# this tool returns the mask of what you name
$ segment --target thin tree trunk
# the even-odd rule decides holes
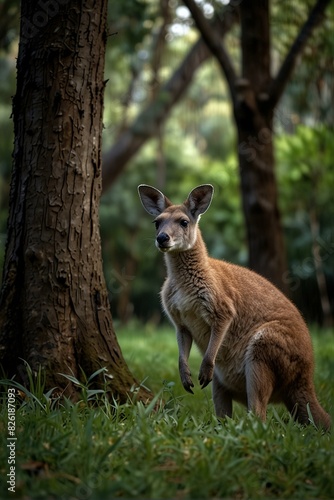
[[[15,136],[13,171],[11,185],[8,236],[0,301],[0,353],[2,366],[8,377],[22,372],[22,359],[29,363],[34,372],[41,367],[45,370],[47,388],[56,387],[70,395],[75,396],[75,387],[67,386],[68,381],[59,374],[71,373],[80,379],[81,369],[89,376],[100,367],[106,367],[110,376],[109,388],[115,397],[125,400],[133,385],[138,385],[129,371],[124,360],[113,329],[107,291],[103,275],[98,213],[101,190],[101,139],[104,85],[103,80],[106,33],[106,0],[97,4],[92,0],[56,2],[43,10],[39,1],[24,0],[22,4],[20,45],[17,66],[17,90],[13,105]],[[151,395],[141,388],[138,396],[145,399]]]
[[[323,326],[328,327],[333,326],[333,319],[327,286],[325,273],[323,266],[323,261],[321,255],[321,248],[318,241],[319,237],[319,223],[315,208],[311,208],[309,212],[311,234],[312,236],[312,252],[314,261],[314,265],[317,283],[318,286],[323,316],[322,322]]]

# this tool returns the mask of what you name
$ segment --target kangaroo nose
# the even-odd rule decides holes
[[[169,235],[163,232],[157,236],[157,241],[159,245],[163,245],[164,244],[168,241],[170,240],[170,239]]]

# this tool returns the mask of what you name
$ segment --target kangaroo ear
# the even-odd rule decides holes
[[[185,203],[185,204],[189,209],[192,215],[196,218],[202,214],[206,212],[210,205],[213,195],[214,190],[213,186],[209,184],[204,184],[206,185],[201,185],[193,189],[190,193]]]
[[[171,201],[161,192],[157,189],[153,187],[144,184],[138,185],[138,193],[142,204],[146,211],[151,215],[156,216],[163,212],[167,207],[172,205]]]

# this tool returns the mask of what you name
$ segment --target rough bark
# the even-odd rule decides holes
[[[247,0],[240,5],[241,34],[241,49],[242,53],[241,72],[242,78],[235,82],[237,93],[234,105],[234,113],[238,131],[238,153],[243,206],[248,238],[249,260],[249,267],[264,276],[285,292],[288,292],[283,277],[287,267],[285,249],[278,205],[278,198],[274,166],[274,160],[272,136],[273,124],[273,108],[267,105],[267,90],[271,82],[270,67],[270,37],[269,0],[258,2]]]
[[[255,112],[244,121],[240,119],[241,112],[238,110],[238,154],[243,208],[247,232],[249,259],[249,267],[268,279],[287,294],[287,288],[284,279],[284,273],[287,267],[284,241],[278,204],[278,197],[274,166],[272,135],[272,117]]]
[[[0,358],[5,373],[10,376],[23,374],[22,359],[29,363],[34,372],[41,367],[45,370],[47,388],[56,387],[74,397],[75,390],[61,374],[70,373],[80,379],[82,369],[88,376],[101,367],[109,369],[109,389],[117,399],[125,400],[133,385],[138,385],[127,368],[113,329],[107,290],[103,275],[98,213],[101,190],[101,139],[104,85],[103,78],[106,37],[106,0],[97,4],[92,0],[60,1],[46,4],[38,1],[24,0],[22,4],[20,45],[17,66],[17,90],[13,103],[15,138],[7,243],[0,303]],[[148,398],[149,394],[142,387],[139,392],[139,398]]]

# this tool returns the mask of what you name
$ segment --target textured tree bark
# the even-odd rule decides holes
[[[75,396],[75,390],[61,374],[71,373],[79,379],[82,369],[88,376],[101,367],[109,369],[109,389],[117,399],[125,400],[132,387],[137,384],[125,363],[113,329],[107,290],[103,274],[98,214],[101,186],[101,139],[104,85],[103,79],[106,36],[106,1],[83,0],[48,2],[22,0],[20,48],[17,64],[17,90],[13,105],[15,136],[13,173],[11,185],[8,236],[0,301],[0,357],[5,373],[9,376],[22,373],[22,358],[36,371],[41,367],[45,370],[47,388],[56,387],[70,395]],[[151,395],[141,387],[138,396],[144,400]]]
[[[243,206],[248,238],[249,258],[249,267],[267,278],[287,294],[287,287],[283,279],[284,273],[287,267],[285,249],[278,205],[278,198],[275,174],[272,136],[273,124],[272,118],[273,108],[268,103],[268,89],[271,81],[270,68],[270,33],[269,0],[262,0],[258,2],[246,0],[240,4],[241,40],[241,49],[242,53],[241,72],[242,78],[235,81],[236,93],[234,105],[234,112],[238,133],[238,153]]]
[[[246,224],[249,256],[249,267],[264,276],[286,293],[288,293],[287,286],[284,280],[284,272],[287,268],[285,248],[278,204],[278,197],[274,166],[272,135],[272,116],[266,116],[253,110],[246,120],[241,119],[241,110],[235,111],[238,116],[237,124],[238,132],[238,153],[243,209]]]

